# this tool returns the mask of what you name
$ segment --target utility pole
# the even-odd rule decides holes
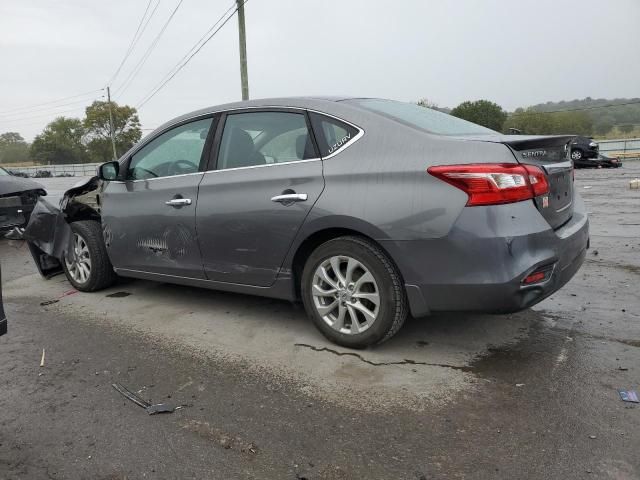
[[[238,16],[239,38],[240,62],[241,80],[242,100],[249,100],[249,95],[248,77],[247,66],[246,41],[245,25],[244,4],[247,0],[236,0]]]
[[[109,112],[110,134],[113,152],[113,160],[117,160],[115,137],[113,118],[112,111],[110,92],[110,88],[111,87],[107,86],[108,108]]]

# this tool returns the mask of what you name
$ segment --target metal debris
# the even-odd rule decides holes
[[[136,394],[132,392],[122,385],[118,383],[113,383],[112,387],[126,398],[144,409],[150,415],[162,413],[172,413],[176,410],[183,408],[183,405],[177,406],[166,404],[153,404],[143,399]]]

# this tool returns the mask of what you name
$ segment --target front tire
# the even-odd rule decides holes
[[[577,160],[581,160],[583,158],[583,154],[582,150],[578,149],[575,149],[571,151],[571,159],[575,161]]]
[[[408,303],[401,276],[393,262],[381,248],[372,242],[360,237],[347,236],[330,240],[318,247],[310,256],[305,265],[302,277],[301,292],[306,311],[318,329],[331,341],[341,346],[358,349],[381,343],[391,338],[402,326],[408,314]]]
[[[78,221],[70,224],[73,236],[72,241],[73,251],[64,256],[62,264],[67,279],[77,290],[89,292],[101,290],[108,287],[114,283],[117,277],[109,260],[104,242],[100,223],[95,221]]]

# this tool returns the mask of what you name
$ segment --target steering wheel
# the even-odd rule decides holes
[[[170,164],[169,169],[169,175],[176,175],[188,173],[193,173],[197,171],[197,167],[193,163],[186,160],[181,159],[175,161]]]

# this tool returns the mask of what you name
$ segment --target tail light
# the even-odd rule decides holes
[[[537,166],[517,164],[469,164],[465,165],[450,165],[429,167],[427,171],[432,175],[464,191],[469,197],[467,206],[489,205],[511,203],[530,199],[549,193],[549,186],[543,170]]]

